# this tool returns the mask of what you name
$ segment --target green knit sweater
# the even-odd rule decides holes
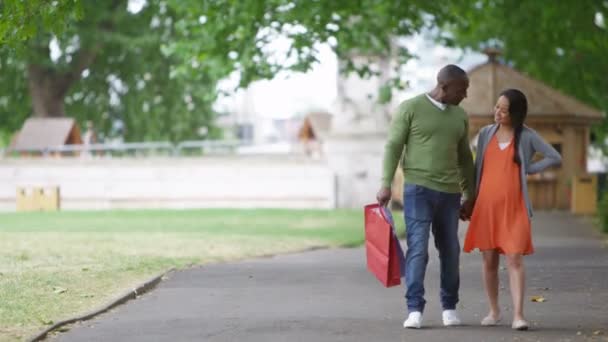
[[[465,198],[473,198],[475,193],[474,166],[468,140],[468,118],[462,107],[449,105],[443,110],[434,105],[424,93],[411,99],[404,101],[399,107],[397,113],[393,116],[384,153],[382,187],[390,187],[397,166],[401,157],[405,183],[420,185],[438,191],[450,193],[464,192]]]

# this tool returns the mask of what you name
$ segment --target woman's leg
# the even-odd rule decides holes
[[[509,254],[507,257],[507,261],[509,276],[510,286],[513,304],[513,321],[524,320],[523,310],[523,306],[525,283],[525,275],[523,263],[523,258],[522,254]]]
[[[482,251],[483,259],[483,279],[490,309],[489,315],[488,316],[495,320],[498,319],[500,311],[498,304],[498,286],[499,282],[498,277],[499,255],[496,250],[489,250],[485,251]]]

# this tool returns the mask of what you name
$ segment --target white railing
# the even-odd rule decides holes
[[[151,155],[162,155],[175,156],[192,155],[225,154],[234,154],[239,147],[251,146],[250,142],[235,140],[204,140],[202,141],[185,141],[177,143],[165,142],[112,143],[94,144],[81,144],[54,146],[43,148],[28,148],[12,149],[10,148],[0,149],[0,156],[9,156],[13,155],[18,156],[23,153],[35,154],[44,156],[59,155],[65,155],[69,156],[80,155],[126,156]]]

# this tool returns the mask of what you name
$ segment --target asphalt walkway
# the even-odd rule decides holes
[[[433,249],[427,273],[427,307],[424,317],[424,329],[408,330],[401,328],[406,313],[402,286],[385,289],[366,271],[364,248],[324,250],[265,258],[236,263],[204,266],[174,273],[154,290],[94,319],[72,326],[69,331],[47,338],[54,341],[264,341],[421,341],[426,342],[467,341],[608,341],[608,249],[603,237],[584,220],[564,213],[537,213],[533,223],[533,239],[537,253],[526,257],[527,285],[526,316],[533,326],[529,332],[511,331],[510,300],[504,260],[501,260],[501,305],[505,319],[499,327],[483,327],[478,324],[487,311],[481,280],[481,259],[479,253],[463,254],[461,261],[461,301],[458,307],[465,326],[447,328],[442,326],[438,290],[438,260]],[[535,294],[547,300],[540,303],[529,301]],[[460,231],[461,241],[466,228],[463,224]]]

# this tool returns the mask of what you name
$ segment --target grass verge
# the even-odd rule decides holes
[[[0,340],[19,340],[32,335],[58,320],[74,316],[106,303],[115,296],[156,274],[172,267],[183,268],[189,265],[231,261],[265,255],[299,251],[314,247],[339,247],[360,245],[364,240],[362,210],[219,210],[163,210],[0,214],[0,329]],[[402,221],[395,215],[399,230],[403,232]]]

